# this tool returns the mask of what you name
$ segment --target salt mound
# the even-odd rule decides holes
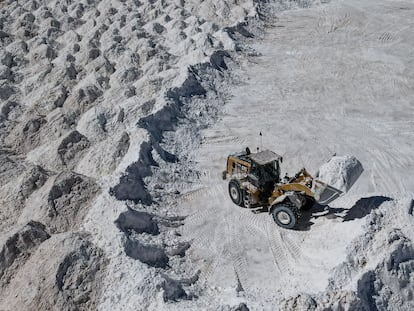
[[[363,168],[361,163],[353,156],[334,156],[326,163],[321,166],[317,175],[317,178],[331,186],[340,190],[343,192],[347,192],[352,186],[363,172]]]

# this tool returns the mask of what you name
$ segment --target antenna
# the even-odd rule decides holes
[[[260,139],[260,149],[264,150],[263,149],[263,138],[262,131],[261,129],[259,133]]]

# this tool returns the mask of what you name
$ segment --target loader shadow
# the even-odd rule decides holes
[[[331,219],[342,218],[343,222],[351,221],[356,219],[360,219],[368,215],[372,210],[376,209],[383,203],[387,201],[392,201],[393,199],[388,197],[382,196],[371,196],[373,197],[363,198],[359,199],[350,209],[338,208],[333,208],[326,206],[316,204],[308,211],[303,211],[301,217],[297,226],[297,230],[301,231],[305,231],[310,230],[311,226],[315,223],[311,220],[314,220],[322,217],[324,218]]]

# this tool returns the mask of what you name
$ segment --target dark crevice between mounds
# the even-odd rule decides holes
[[[174,163],[178,162],[178,157],[175,155],[163,149],[157,141],[152,137],[150,138],[150,142],[153,147],[157,152],[161,158],[161,159],[165,161],[165,162]]]
[[[4,150],[0,148],[0,187],[8,183],[21,174],[24,170],[24,168],[20,161],[19,162],[13,150],[5,146]]]
[[[357,290],[357,294],[360,301],[359,305],[362,309],[371,310],[378,310],[374,298],[377,294],[374,284],[376,280],[376,277],[374,271],[368,271],[358,280],[357,285],[358,289]]]
[[[413,215],[414,207],[414,200],[413,198],[410,202],[408,209],[408,213],[409,215]]]
[[[186,117],[184,108],[185,102],[195,96],[202,97],[206,96],[207,91],[203,86],[201,77],[206,72],[212,69],[220,71],[228,69],[224,58],[231,58],[230,54],[226,51],[220,50],[213,53],[210,58],[210,62],[197,64],[188,68],[188,76],[181,86],[173,88],[167,91],[166,97],[169,102],[164,108],[149,116],[142,119],[138,122],[138,126],[146,129],[155,140],[159,143],[161,143],[163,138],[163,133],[166,131],[172,131],[178,123],[179,119]]]
[[[152,176],[151,166],[158,166],[158,164],[153,158],[151,153],[154,149],[159,155],[162,160],[172,163],[178,162],[177,156],[165,150],[161,146],[164,132],[169,131],[173,131],[178,123],[180,118],[185,118],[183,111],[183,100],[196,96],[205,96],[207,92],[202,86],[199,80],[196,67],[194,66],[189,69],[189,76],[180,87],[173,88],[167,92],[168,104],[160,110],[155,113],[143,118],[138,122],[138,126],[145,129],[149,132],[150,136],[149,142],[144,142],[141,146],[139,160],[129,165],[125,173],[120,179],[119,184],[110,189],[110,194],[123,201],[130,200],[136,203],[141,203],[145,205],[149,205],[153,203],[153,199],[146,186],[143,178]],[[208,64],[209,67],[219,70],[219,68],[226,68],[224,60],[225,54],[217,54],[214,58],[214,63]]]
[[[173,131],[180,118],[185,118],[183,106],[184,106],[184,101],[196,96],[205,96],[207,93],[206,89],[201,84],[198,71],[209,67],[218,70],[227,68],[223,59],[228,55],[224,52],[222,53],[213,54],[211,63],[201,64],[195,66],[191,66],[188,71],[188,76],[181,86],[173,88],[167,91],[166,96],[169,103],[160,110],[153,114],[141,119],[138,123],[138,126],[145,129],[149,132],[153,142],[161,143],[163,139],[163,133],[167,131]]]
[[[184,257],[186,253],[186,252],[191,246],[192,245],[188,242],[184,242],[180,243],[168,252],[169,255],[171,256],[175,256]]]
[[[91,310],[96,309],[101,292],[101,284],[103,284],[104,272],[108,261],[103,251],[97,247],[84,236],[79,235],[75,241],[74,250],[66,254],[59,265],[55,275],[55,286],[59,300],[54,302],[55,309],[64,310]],[[54,300],[50,299],[51,304]]]
[[[51,233],[59,233],[73,230],[81,224],[89,209],[91,200],[95,197],[100,190],[100,188],[94,179],[71,171],[66,171],[59,174],[54,181],[47,198],[48,205],[43,209],[45,214],[45,221]]]
[[[255,36],[245,28],[247,26],[247,22],[240,22],[242,23],[238,23],[236,26],[228,27],[227,27],[224,29],[234,41],[237,41],[236,34],[237,33],[241,35],[246,38],[252,38]]]
[[[183,116],[179,106],[175,103],[168,103],[165,107],[153,114],[143,118],[138,122],[138,126],[145,129],[149,132],[151,137],[156,141],[161,142],[165,131],[170,131],[174,130],[174,125],[178,122],[178,118]]]
[[[89,147],[90,143],[88,139],[83,135],[76,130],[70,133],[63,139],[58,147],[57,152],[62,162],[62,164],[67,165],[74,162],[76,163],[79,157],[78,154]]]
[[[0,286],[3,282],[7,283],[12,277],[14,273],[14,269],[12,267],[16,268],[24,264],[41,243],[50,238],[50,236],[44,224],[34,221],[30,221],[24,227],[8,238],[0,250]]]
[[[54,209],[56,209],[56,200],[62,197],[62,196],[70,194],[72,190],[75,185],[78,185],[83,182],[82,176],[74,173],[65,178],[52,186],[48,195],[48,204]]]
[[[21,185],[19,193],[22,197],[22,198],[26,199],[36,190],[41,188],[46,182],[49,177],[49,173],[44,169],[40,166],[36,165],[31,168],[26,170],[23,181]]]
[[[160,110],[150,115],[139,120],[138,126],[147,130],[150,135],[149,141],[142,144],[138,161],[131,164],[127,169],[125,173],[120,179],[119,184],[110,189],[110,194],[114,196],[119,200],[130,200],[136,203],[141,203],[145,205],[149,205],[153,203],[152,197],[148,190],[144,181],[145,177],[152,176],[151,166],[158,166],[158,164],[153,158],[151,153],[153,149],[159,154],[160,158],[166,162],[175,163],[179,161],[177,156],[165,150],[161,146],[164,132],[169,131],[173,131],[181,118],[186,118],[183,111],[184,101],[194,96],[204,96],[208,93],[203,87],[200,81],[198,70],[205,70],[210,67],[219,71],[227,68],[224,58],[230,58],[229,52],[223,51],[217,51],[210,57],[210,63],[202,64],[198,66],[191,66],[188,72],[188,76],[181,86],[169,90],[166,95],[169,103]]]
[[[153,201],[151,196],[146,187],[144,180],[145,177],[152,176],[151,166],[158,166],[158,163],[153,158],[151,153],[153,149],[150,143],[146,142],[142,142],[138,161],[133,163],[127,167],[125,174],[120,179],[119,184],[114,187],[110,188],[110,194],[123,201],[130,200],[136,203],[141,203],[145,205],[150,205]]]
[[[230,54],[226,51],[220,50],[213,53],[210,58],[210,62],[213,68],[220,71],[223,69],[223,70],[227,70],[228,69],[227,65],[225,61],[225,58],[231,58]]]
[[[154,216],[148,213],[134,210],[129,208],[128,211],[121,213],[115,223],[119,229],[125,233],[128,237],[134,232],[139,234],[143,233],[147,233],[153,235],[157,235],[160,233],[158,225],[154,220]]]
[[[193,277],[186,279],[176,280],[166,275],[162,275],[164,279],[159,287],[163,289],[163,298],[164,302],[173,301],[171,302],[176,302],[180,300],[189,300],[197,298],[194,294],[189,294],[184,290],[183,285],[190,286],[198,281],[199,277],[201,271],[198,271]]]
[[[169,256],[175,256],[184,257],[186,252],[190,247],[190,243],[187,242],[178,244],[167,252],[164,247],[162,247],[155,245],[145,244],[138,240],[137,241],[133,234],[141,234],[145,233],[153,235],[158,235],[160,232],[159,226],[155,219],[156,216],[146,212],[138,211],[129,208],[126,212],[121,213],[115,223],[120,230],[126,234],[126,240],[124,247],[126,255],[132,258],[140,261],[150,266],[158,268],[168,268]],[[164,219],[164,224],[169,223],[173,220],[168,219]]]
[[[191,66],[189,69],[188,76],[181,86],[172,89],[167,92],[167,97],[175,101],[179,100],[182,98],[189,98],[195,96],[202,96],[206,95],[207,91],[203,87],[200,82],[198,76],[196,66]]]
[[[167,131],[173,131],[180,118],[184,118],[183,107],[184,104],[182,100],[186,98],[190,98],[194,96],[204,96],[207,92],[202,86],[197,77],[195,67],[191,67],[189,70],[189,75],[182,85],[182,86],[168,90],[166,96],[169,102],[165,107],[153,114],[139,120],[138,126],[145,129],[149,132],[152,142],[162,143],[163,138],[163,133]]]
[[[164,249],[156,245],[146,244],[136,240],[132,240],[127,237],[124,247],[127,256],[140,261],[152,267],[159,268],[164,268],[164,269],[168,267],[169,259]]]
[[[250,310],[245,303],[241,303],[232,310],[236,311],[248,311]]]
[[[184,289],[179,281],[172,279],[168,277],[164,277],[164,280],[161,285],[162,289],[164,290],[163,295],[164,302],[170,301],[174,301],[175,302],[181,299],[188,299],[188,296]]]

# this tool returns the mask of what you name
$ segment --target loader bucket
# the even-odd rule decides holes
[[[327,205],[342,195],[343,193],[342,191],[331,186],[319,180],[314,180],[313,190],[315,201],[322,205]]]
[[[334,156],[326,163],[321,166],[316,177],[319,180],[330,186],[335,188],[345,193],[349,191],[350,189],[358,179],[363,172],[363,168],[361,164],[355,157],[347,156]]]
[[[313,183],[313,190],[316,201],[321,204],[324,205],[328,204],[340,196],[344,193],[348,192],[363,172],[363,168],[360,162],[355,157],[347,156],[334,156],[326,163],[321,166]]]

